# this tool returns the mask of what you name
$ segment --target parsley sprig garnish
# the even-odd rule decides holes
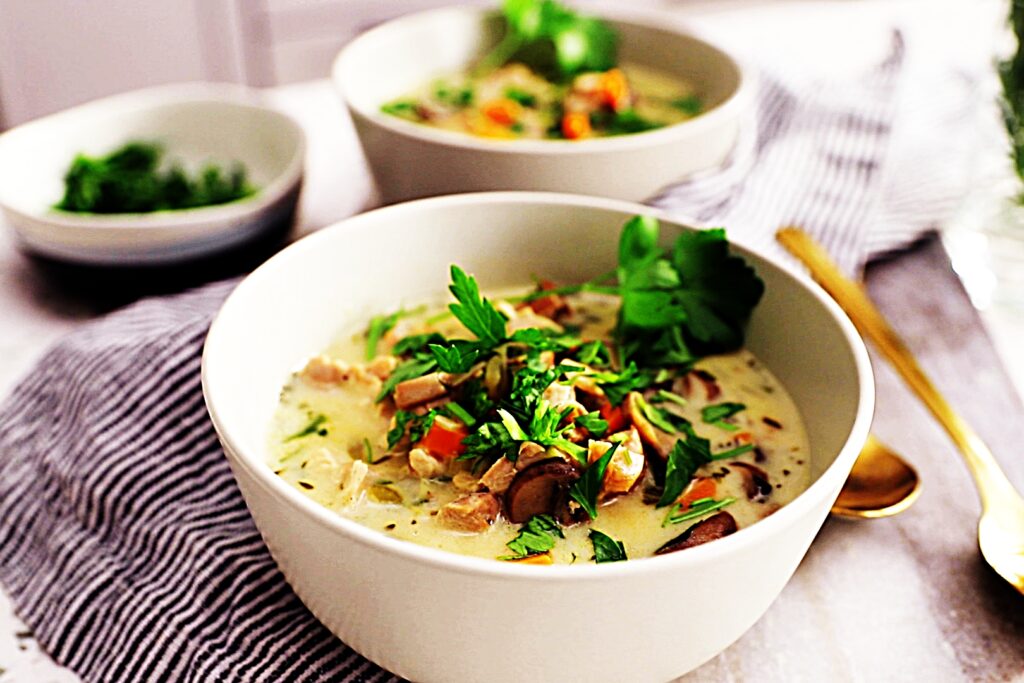
[[[658,246],[660,227],[657,219],[637,215],[626,224],[620,237],[618,279],[622,299],[615,334],[622,364],[633,360],[640,368],[662,367],[690,363],[702,355],[732,350],[742,345],[744,324],[763,294],[764,284],[742,258],[730,255],[724,231],[720,229],[684,232],[677,237],[669,255]]]
[[[578,503],[587,513],[591,519],[596,519],[598,515],[597,508],[597,500],[607,467],[614,454],[621,444],[616,441],[600,458],[588,466],[581,477],[573,485],[570,489],[570,497]]]
[[[513,61],[523,63],[536,72],[556,81],[562,81],[584,71],[605,71],[615,66],[618,38],[617,33],[601,20],[580,15],[553,0],[505,0],[502,11],[507,30],[501,41],[480,63],[479,70],[485,71]]]
[[[564,538],[563,532],[555,520],[550,515],[540,514],[531,518],[521,527],[518,536],[506,544],[515,554],[511,556],[499,558],[500,559],[519,559],[533,555],[546,553],[554,547],[558,538]]]
[[[589,538],[592,544],[594,551],[594,562],[599,563],[622,561],[628,559],[626,553],[623,543],[595,529],[591,529],[589,533]]]
[[[720,500],[715,500],[711,498],[704,498],[696,500],[689,504],[684,510],[680,504],[677,504],[670,510],[662,524],[663,527],[673,524],[678,524],[707,514],[721,509],[737,501],[732,497],[728,497]]]

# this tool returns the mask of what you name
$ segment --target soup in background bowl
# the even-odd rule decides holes
[[[484,292],[523,285],[523,273],[541,273],[557,282],[584,282],[614,267],[620,226],[633,215],[652,212],[646,207],[602,199],[539,193],[498,193],[432,199],[379,210],[343,221],[287,248],[251,274],[229,298],[211,328],[203,356],[204,391],[213,421],[246,502],[282,573],[312,612],[347,644],[391,671],[414,680],[564,680],[566,675],[594,681],[667,680],[691,670],[732,643],[764,613],[798,565],[838,493],[867,434],[873,403],[873,386],[866,351],[850,323],[822,290],[767,258],[734,244],[732,249],[750,263],[765,282],[765,294],[750,318],[746,346],[786,388],[804,423],[809,450],[810,486],[770,516],[712,543],[661,556],[601,564],[532,566],[456,554],[393,538],[330,511],[273,472],[268,437],[284,384],[312,357],[377,314],[443,296],[451,263],[476,275]],[[662,247],[692,229],[662,217]],[[499,637],[467,638],[467,634],[495,634]]]
[[[459,115],[439,128],[408,120],[381,109],[422,93],[440,80],[467,73],[500,42],[505,28],[499,14],[480,8],[452,7],[405,16],[368,31],[342,49],[333,65],[332,78],[350,113],[383,202],[390,203],[439,194],[499,190],[561,191],[639,200],[688,175],[721,164],[735,144],[743,112],[747,111],[749,86],[739,63],[723,50],[678,28],[609,17],[605,22],[619,34],[619,62],[633,72],[643,90],[661,91],[669,105],[646,103],[648,115],[671,116],[663,127],[620,135],[582,139],[531,139],[515,135],[487,125],[488,137],[466,134]],[[670,104],[692,96],[688,109]],[[531,116],[522,129],[544,125]],[[695,103],[699,103],[699,116],[689,117]]]

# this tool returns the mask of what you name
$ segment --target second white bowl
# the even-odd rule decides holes
[[[500,38],[502,24],[495,13],[476,8],[459,7],[423,12],[391,21],[362,35],[342,50],[333,67],[333,79],[348,107],[384,203],[435,195],[490,190],[532,190],[570,192],[634,200],[646,199],[661,188],[689,174],[721,164],[734,145],[747,95],[746,81],[737,62],[720,49],[682,31],[621,20],[608,20],[620,34],[620,60],[661,70],[691,83],[707,110],[693,119],[650,132],[578,141],[544,140],[492,140],[412,123],[380,112],[381,104],[418,89],[435,78],[468,69]]]

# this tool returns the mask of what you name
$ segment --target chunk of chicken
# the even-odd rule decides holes
[[[632,428],[609,437],[609,441],[591,440],[588,449],[588,462],[592,463],[598,460],[611,448],[614,442],[618,441],[620,445],[611,458],[606,469],[600,495],[602,499],[626,493],[632,489],[644,471],[645,460],[641,441],[636,429]]]
[[[342,494],[342,505],[352,504],[360,494],[368,472],[368,465],[363,460],[352,461],[350,469],[341,486]]]
[[[325,355],[320,355],[311,359],[300,373],[301,377],[316,384],[325,385],[340,385],[350,383],[363,387],[374,393],[379,392],[382,384],[380,378],[368,372],[363,365],[351,365]]]
[[[501,457],[493,463],[480,479],[480,483],[493,493],[502,493],[507,490],[516,473],[515,465],[505,457]]]
[[[521,470],[536,462],[551,457],[546,448],[536,443],[527,441],[521,444],[515,466],[516,470]]]
[[[469,532],[483,532],[496,520],[500,510],[500,501],[493,493],[469,493],[443,506],[439,512],[438,517],[439,522],[452,529]]]
[[[404,410],[416,405],[437,399],[447,394],[449,388],[445,382],[448,376],[444,373],[435,372],[423,376],[401,382],[396,386],[393,398],[397,407]]]
[[[434,478],[440,476],[445,473],[446,467],[445,463],[440,460],[421,448],[414,448],[409,453],[408,457],[410,469],[418,476],[425,479]]]

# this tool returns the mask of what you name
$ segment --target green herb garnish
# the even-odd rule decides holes
[[[657,509],[674,503],[679,497],[687,485],[692,479],[699,467],[711,461],[710,442],[696,435],[691,428],[686,439],[678,439],[669,454],[667,461],[664,488],[662,495],[656,504]]]
[[[702,420],[706,423],[731,431],[735,431],[738,427],[725,421],[728,418],[746,409],[745,404],[730,402],[724,402],[717,404],[709,405],[702,408]]]
[[[326,436],[328,432],[323,426],[327,421],[327,417],[321,413],[311,417],[309,423],[299,431],[287,437],[283,440],[285,443],[316,434],[322,436]]]
[[[565,81],[577,74],[588,71],[605,71],[615,66],[618,36],[606,23],[595,18],[581,16],[553,0],[505,0],[502,11],[507,30],[501,41],[480,63],[479,71],[487,71],[512,61],[523,63],[536,72],[556,81]]]
[[[138,141],[129,143],[105,156],[93,157],[82,154],[76,156],[66,174],[64,197],[53,207],[62,211],[102,214],[135,213],[187,209],[228,203],[251,195],[257,190],[247,181],[245,168],[236,162],[228,171],[214,164],[208,164],[192,177],[176,161],[165,170],[161,170],[164,151],[160,144]]]
[[[609,425],[607,421],[600,417],[599,413],[592,412],[578,416],[574,421],[575,425],[587,430],[591,436],[598,438],[604,436],[607,432]]]
[[[595,529],[591,529],[589,533],[589,537],[594,550],[594,562],[599,563],[622,561],[628,559],[625,551],[624,544]]]
[[[701,100],[696,95],[687,95],[687,96],[676,98],[670,101],[671,106],[691,116],[695,116],[701,112],[703,108]]]
[[[553,548],[558,538],[564,538],[562,531],[554,519],[550,515],[540,514],[532,517],[522,526],[516,538],[506,544],[516,555],[500,559],[519,559],[533,555],[546,553]]]
[[[711,459],[715,461],[733,458],[751,451],[755,448],[755,444],[745,444],[726,451],[712,454]]]
[[[458,320],[485,345],[493,347],[501,343],[506,338],[506,320],[489,301],[481,296],[476,280],[456,265],[451,265],[451,282],[449,289],[457,301],[447,307]]]
[[[737,501],[735,498],[730,497],[717,501],[710,498],[706,498],[695,501],[688,506],[685,511],[680,511],[681,506],[677,504],[670,510],[662,524],[663,527],[672,524],[676,524],[696,518],[721,509]]]
[[[597,460],[586,468],[582,476],[570,487],[570,497],[578,503],[587,513],[591,519],[597,519],[597,500],[607,467],[615,452],[621,444],[617,442],[612,444],[608,451]]]
[[[651,217],[638,216],[627,222],[620,237],[618,277],[622,300],[615,332],[623,362],[632,360],[641,368],[689,364],[701,354],[724,352],[740,347],[743,341],[743,326],[763,293],[764,284],[742,258],[729,255],[724,230],[718,229],[680,233],[670,255],[658,248],[659,223]]]

